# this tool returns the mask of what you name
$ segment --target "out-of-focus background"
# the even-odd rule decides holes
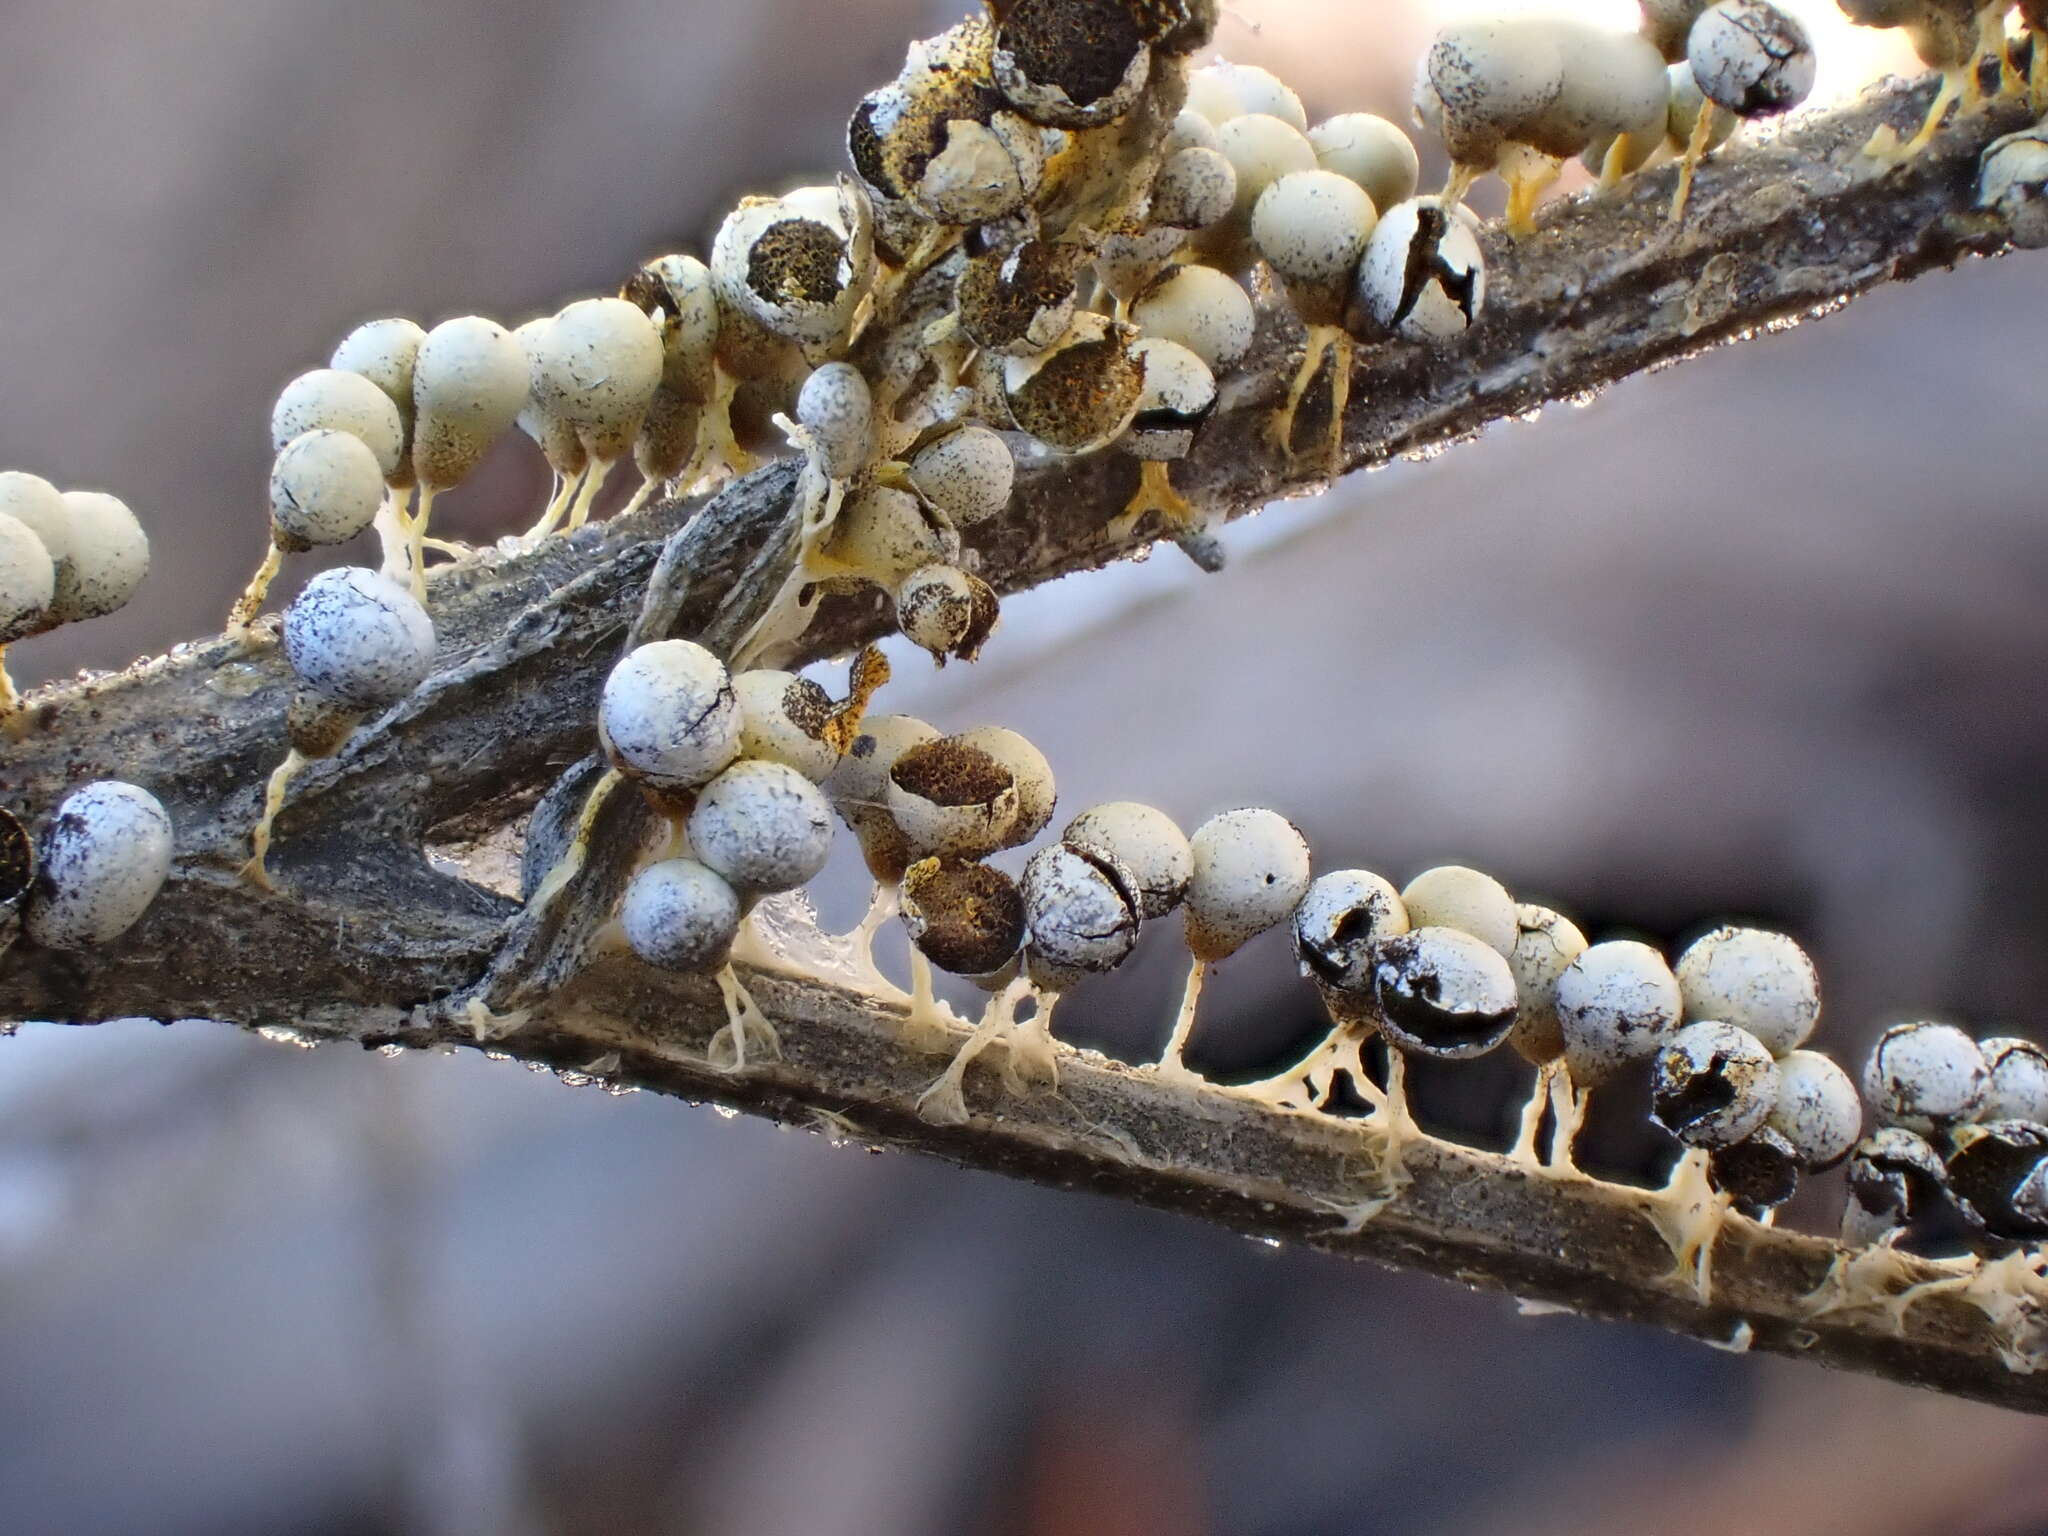
[[[395,1060],[289,1049],[199,1023],[25,1030],[0,1050],[0,1527],[14,1536],[705,1532],[774,1536],[1290,1536],[1374,1532],[2026,1532],[2048,1527],[2048,1429],[2024,1417],[1563,1317],[1074,1195],[1055,1194],[644,1097],[614,1098],[470,1055]],[[1237,803],[1270,803],[1301,821],[1324,868],[1473,861],[1586,923],[1675,942],[1722,915],[1786,924],[1812,946],[1828,989],[1822,1041],[1853,1063],[1881,1023],[1934,1011],[1988,1032],[2044,1034],[2048,580],[2038,369],[2048,332],[2037,266],[2014,259],[1880,294],[1836,319],[1736,348],[1236,526],[1226,575],[1202,579],[1176,554],[1018,598],[978,667],[903,666],[882,707],[1021,728],[1053,756],[1067,808],[1130,795],[1194,820]],[[182,0],[0,5],[0,461],[128,497],[151,527],[158,566],[128,611],[14,650],[28,682],[213,630],[260,551],[269,398],[357,320],[381,314],[530,316],[708,232],[736,193],[836,167],[844,114],[955,8],[909,0]],[[1405,118],[1406,80],[1432,25],[1503,0],[1233,0],[1219,47],[1282,72],[1319,115],[1363,107]],[[1270,940],[1223,968],[1206,1005],[1198,1061],[1247,1062],[1310,1025],[1310,1005]],[[1162,1037],[1183,953],[1172,932],[1151,936],[1139,964],[1062,1008],[1071,1038],[1142,1053]],[[1524,1079],[1490,1062],[1424,1078],[1424,1109],[1473,1135],[1501,1135]],[[493,535],[531,520],[539,477],[518,446],[444,504],[452,528]],[[1906,61],[1898,46],[1809,0],[1833,95]],[[1624,1084],[1595,1126],[1595,1157],[1644,1172],[1657,1160]],[[845,849],[819,891],[828,918],[849,921],[864,897]],[[1796,1218],[1832,1220],[1828,1180]],[[1628,21],[1627,0],[1577,6]]]

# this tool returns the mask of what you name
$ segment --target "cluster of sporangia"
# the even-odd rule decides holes
[[[911,937],[917,1038],[947,1045],[929,967],[971,978],[993,996],[982,1021],[920,1106],[933,1120],[965,1120],[968,1064],[999,1039],[1013,1090],[1054,1079],[1049,1016],[1059,996],[1130,957],[1142,926],[1180,908],[1194,966],[1158,1075],[1180,1083],[1204,973],[1260,933],[1285,924],[1333,1023],[1327,1041],[1279,1078],[1224,1090],[1296,1110],[1345,1112],[1347,1084],[1391,1193],[1413,1137],[1401,1084],[1405,1054],[1465,1059],[1509,1042],[1541,1070],[1511,1156],[1536,1175],[1568,1178],[1587,1091],[1631,1060],[1653,1063],[1653,1115],[1689,1149],[1664,1203],[1674,1252],[1703,1289],[1712,1232],[1729,1209],[1767,1221],[1805,1171],[1851,1160],[1848,1239],[1889,1242],[1946,1200],[1987,1244],[2048,1236],[2048,1054],[2021,1040],[1974,1043],[1948,1025],[1905,1024],[1884,1036],[1864,1084],[1883,1127],[1867,1138],[1848,1077],[1805,1043],[1819,1012],[1814,970],[1790,939],[1753,929],[1716,929],[1671,964],[1644,943],[1587,943],[1570,921],[1461,866],[1429,870],[1401,890],[1363,870],[1314,877],[1301,834],[1272,810],[1231,810],[1186,834],[1159,810],[1123,801],[1086,810],[1012,876],[989,860],[1051,826],[1053,771],[1029,741],[998,727],[949,736],[906,716],[862,717],[887,670],[864,656],[846,700],[770,663],[791,658],[821,592],[881,587],[904,634],[938,658],[975,656],[997,622],[997,603],[960,536],[1010,502],[1015,456],[1125,451],[1142,467],[1114,539],[1154,512],[1195,548],[1205,518],[1168,483],[1255,337],[1252,285],[1264,271],[1308,332],[1304,358],[1272,435],[1288,451],[1297,408],[1332,353],[1327,461],[1335,469],[1354,344],[1447,344],[1480,319],[1486,271],[1465,190],[1487,171],[1509,182],[1509,228],[1522,232],[1565,158],[1582,157],[1610,186],[1661,158],[1681,157],[1677,218],[1697,160],[1744,120],[1786,112],[1811,90],[1815,60],[1800,27],[1765,0],[1645,0],[1639,32],[1524,19],[1462,23],[1439,34],[1417,73],[1414,115],[1448,147],[1454,171],[1440,195],[1419,197],[1416,148],[1395,124],[1358,112],[1311,125],[1296,94],[1261,68],[1190,62],[1214,30],[1213,0],[1007,0],[912,49],[899,78],[862,100],[847,131],[854,176],[740,204],[721,224],[707,263],[679,253],[646,263],[609,296],[509,329],[485,318],[366,323],[275,403],[269,552],[229,624],[246,633],[284,554],[379,532],[383,565],[323,571],[288,609],[281,639],[298,685],[246,875],[262,884],[271,826],[294,773],[421,685],[436,658],[426,559],[431,506],[515,426],[538,444],[556,482],[523,546],[583,525],[616,464],[630,456],[642,479],[631,505],[747,469],[778,429],[800,451],[794,572],[729,662],[687,639],[641,645],[607,679],[598,732],[610,765],[666,818],[666,845],[642,852],[618,913],[623,941],[650,964],[719,978],[729,1017],[712,1059],[736,1070],[775,1050],[775,1033],[736,980],[733,957],[771,959],[747,927],[755,903],[806,884],[826,861],[835,810],[857,834],[878,887],[862,940],[897,908]],[[79,949],[108,943],[142,915],[171,865],[170,822],[146,791],[98,782],[66,799],[35,849],[12,817],[0,818],[0,903],[35,943]],[[0,643],[120,605],[147,568],[147,542],[120,502],[0,475]],[[2020,4],[2026,39],[2006,46],[2007,0],[1842,0],[1855,20],[1907,27],[1948,79],[1923,132],[1886,156],[1918,149],[1997,57],[2005,91],[2048,89],[2041,0]],[[1992,147],[1979,196],[2026,243],[2047,243],[2048,146],[2037,127]],[[1361,1054],[1375,1035],[1389,1047],[1383,1083]]]

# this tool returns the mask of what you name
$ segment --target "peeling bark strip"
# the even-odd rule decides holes
[[[597,691],[628,636],[742,634],[779,585],[796,465],[785,460],[733,484],[703,507],[671,503],[507,559],[483,556],[438,573],[431,592],[442,643],[439,670],[417,693],[302,778],[277,826],[273,896],[236,880],[268,771],[282,751],[290,675],[266,626],[249,650],[213,639],[94,682],[34,694],[0,765],[0,802],[39,817],[79,781],[117,775],[157,793],[179,827],[179,864],[153,910],[105,955],[54,955],[17,944],[0,957],[0,1019],[211,1018],[371,1046],[473,1044],[489,1019],[451,1018],[429,1006],[479,982],[507,935],[515,904],[435,868],[422,841],[477,839],[510,822],[591,748]],[[1079,1186],[1605,1316],[1640,1321],[1726,1344],[1747,1324],[1752,1345],[2032,1411],[2048,1411],[2048,1377],[2010,1369],[2014,1330],[1953,1293],[1918,1302],[1896,1330],[1880,1309],[1805,1318],[1800,1298],[1822,1284],[1837,1249],[1822,1239],[1731,1222],[1714,1252],[1715,1305],[1703,1308],[1679,1282],[1641,1191],[1530,1177],[1489,1153],[1427,1141],[1407,1153],[1413,1182],[1359,1231],[1345,1229],[1379,1197],[1363,1137],[1339,1123],[1269,1112],[1216,1092],[1194,1098],[1101,1058],[1065,1055],[1060,1096],[993,1097],[986,1067],[970,1076],[975,1121],[947,1129],[918,1120],[913,1104],[944,1063],[903,1046],[890,1007],[851,990],[754,972],[747,983],[781,1027],[787,1060],[736,1078],[709,1069],[702,1052],[725,1016],[714,986],[607,956],[507,1029],[493,1049],[560,1070],[682,1095],[1059,1185]],[[1453,441],[1506,418],[2005,243],[2001,228],[1972,208],[1978,150],[2017,122],[2009,111],[1951,129],[1921,161],[1873,180],[1856,156],[1878,122],[1917,123],[1929,92],[1892,90],[1708,162],[1684,227],[1667,229],[1668,172],[1550,214],[1541,233],[1514,246],[1489,238],[1493,296],[1485,320],[1455,348],[1361,347],[1344,432],[1344,462],[1356,468]],[[1111,453],[1027,468],[1009,510],[974,532],[985,576],[1015,590],[1131,553],[1100,532],[1129,495],[1136,463]],[[1266,332],[1175,481],[1198,506],[1232,517],[1311,484],[1273,454],[1263,429],[1294,368],[1292,322],[1268,305]],[[882,633],[890,616],[872,600],[830,599],[804,642],[814,659]],[[642,596],[659,561],[688,578],[643,615]],[[1897,1279],[1937,1279],[1938,1267],[1901,1259]]]

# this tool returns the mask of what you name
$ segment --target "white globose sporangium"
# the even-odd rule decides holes
[[[302,591],[284,615],[283,637],[284,654],[303,685],[325,701],[351,711],[364,712],[386,708],[408,695],[430,672],[437,647],[433,625],[422,605],[406,590],[371,570],[344,566],[319,573]]]
[[[1883,1122],[1924,1133],[1977,1117],[1989,1086],[1989,1074],[1981,1048],[1966,1034],[1954,1026],[1933,1022],[1914,1022],[1893,1026],[1880,1037],[1866,1065],[1863,1084],[1866,1097]]]
[[[1471,934],[1507,957],[1514,953],[1519,932],[1515,902],[1500,882],[1479,871],[1460,865],[1443,865],[1424,871],[1409,882],[1400,895],[1411,927],[1440,926]]]
[[[743,722],[739,701],[724,665],[709,650],[688,640],[667,640],[640,646],[615,665],[603,689],[599,712],[600,734],[615,765],[626,774],[661,789],[689,789],[707,782],[731,762],[739,751]]]
[[[1678,1028],[1683,1006],[1679,985],[1661,954],[1647,944],[1624,940],[1594,944],[1579,955],[1558,979],[1554,1000],[1571,1077],[1581,1086],[1593,1085],[1630,1061],[1646,1058]]]
[[[739,896],[723,878],[696,859],[678,858],[658,862],[637,873],[626,890],[620,910],[621,928],[633,952],[648,963],[679,972],[703,972],[724,964],[736,937],[742,914]]]
[[[1160,918],[1182,902],[1193,874],[1193,853],[1188,837],[1167,814],[1149,805],[1129,801],[1104,803],[1083,811],[1067,825],[1061,840],[1069,846],[1127,869],[1135,881],[1141,918]]]
[[[705,785],[688,820],[689,842],[698,859],[745,894],[770,894],[802,887],[824,867],[833,840],[833,827],[829,803],[811,780],[785,763],[742,759]]]
[[[61,623],[111,614],[126,604],[149,573],[151,562],[150,542],[133,512],[118,498],[101,492],[69,491],[62,494],[68,516],[69,552],[57,567],[50,619]]]
[[[23,921],[29,939],[52,949],[79,950],[111,942],[138,921],[162,887],[170,869],[173,847],[172,824],[160,801],[140,787],[116,781],[97,781],[72,792],[58,807],[40,842],[37,876]]]
[[[386,493],[383,472],[374,451],[352,433],[321,427],[302,434],[288,442],[273,462],[269,488],[272,528],[281,547],[344,543],[371,525]]]
[[[1223,813],[1204,822],[1191,837],[1193,872],[1186,896],[1186,936],[1193,954],[1205,962],[1224,958],[1258,934],[1289,918],[1311,884],[1310,850],[1304,837],[1292,823],[1270,809],[1248,808]]]
[[[1784,935],[1758,929],[1725,926],[1708,933],[1681,953],[1675,968],[1688,1018],[1724,1021],[1749,1031],[1777,1056],[1801,1046],[1814,1030],[1820,1007],[1818,978],[1811,961],[1794,941]]]

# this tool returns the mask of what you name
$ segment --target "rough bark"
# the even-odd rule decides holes
[[[106,677],[35,694],[0,759],[0,799],[38,816],[75,783],[110,775],[149,786],[180,829],[173,880],[143,922],[105,953],[60,956],[18,943],[0,957],[0,1018],[94,1022],[121,1016],[201,1017],[371,1046],[479,1044],[481,1015],[447,1003],[477,987],[517,926],[517,903],[437,866],[425,845],[471,843],[512,825],[557,776],[592,750],[596,691],[631,631],[658,560],[683,574],[636,630],[730,638],[757,615],[786,569],[793,467],[783,462],[735,483],[705,506],[673,502],[513,557],[480,556],[436,574],[432,599],[443,647],[435,677],[299,782],[277,829],[271,894],[236,878],[268,772],[282,754],[289,673],[267,629],[250,646],[210,639]],[[2040,1412],[2048,1407],[2048,1378],[2011,1369],[2014,1339],[1978,1309],[1948,1298],[1917,1305],[1897,1330],[1872,1310],[1806,1320],[1799,1298],[1820,1283],[1836,1250],[1821,1239],[1736,1222],[1718,1245],[1711,1307],[1677,1284],[1640,1190],[1528,1177],[1488,1153],[1427,1141],[1409,1153],[1414,1183],[1356,1232],[1344,1217],[1374,1192],[1355,1126],[1265,1111],[1219,1093],[1192,1097],[1105,1059],[1065,1054],[1060,1094],[1013,1099],[977,1070],[969,1126],[927,1125],[913,1106],[941,1063],[902,1042],[894,1006],[853,989],[763,973],[747,980],[782,1032],[784,1060],[731,1076],[709,1068],[703,1049],[723,1018],[715,988],[602,952],[569,984],[488,989],[493,1007],[524,1006],[523,1022],[483,1023],[490,1049],[572,1073],[676,1094],[1062,1185],[1082,1186],[1569,1307],[1725,1341],[1745,1322],[1753,1345]],[[1391,344],[1360,350],[1342,442],[1349,469],[1433,450],[1508,418],[1962,259],[2003,250],[2004,231],[1972,209],[1977,153],[2012,113],[1952,128],[1921,161],[1879,178],[1855,154],[1880,120],[1910,127],[1928,92],[1888,91],[1710,162],[1681,229],[1663,223],[1670,173],[1552,211],[1534,238],[1487,241],[1493,288],[1485,322],[1454,349]],[[1134,553],[1101,531],[1136,484],[1135,463],[1106,454],[1024,465],[1011,508],[970,540],[990,581],[1011,591]],[[1226,384],[1217,417],[1175,483],[1217,518],[1235,516],[1316,483],[1267,444],[1264,425],[1294,366],[1299,328],[1268,304],[1259,348]],[[831,599],[803,643],[807,658],[841,653],[886,627],[880,602]],[[1312,440],[1314,399],[1296,440]]]

